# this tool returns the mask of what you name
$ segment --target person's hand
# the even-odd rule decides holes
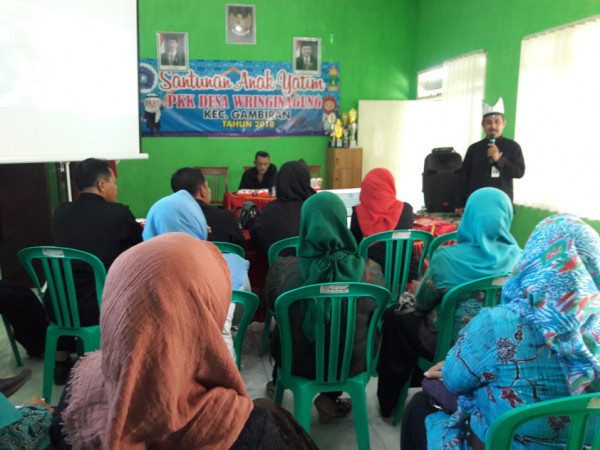
[[[428,378],[435,379],[442,379],[442,367],[444,363],[444,359],[434,365],[425,372],[424,371],[424,376]]]
[[[207,225],[207,232],[208,234],[212,233],[212,229],[211,227]]]
[[[465,208],[463,207],[459,208],[456,208],[454,212],[458,215],[462,217],[464,213]]]
[[[489,143],[488,146],[488,150],[487,152],[488,158],[492,158],[494,162],[497,162],[500,158],[502,154],[499,150],[495,143]]]
[[[414,295],[415,295],[420,284],[420,281],[416,280],[414,280],[411,282],[411,286],[409,292]]]
[[[28,405],[37,405],[45,407],[51,414],[54,412],[54,408],[53,408],[41,398],[38,396],[34,396],[25,403]]]

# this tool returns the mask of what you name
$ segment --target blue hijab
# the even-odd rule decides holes
[[[161,199],[153,205],[148,213],[142,239],[147,240],[162,234],[172,232],[181,232],[202,240],[207,240],[207,225],[205,217],[197,201],[184,189]],[[223,254],[230,270],[232,279],[232,289],[241,289],[246,283],[249,262],[238,255],[232,254]]]
[[[547,343],[558,355],[571,395],[577,395],[587,392],[597,392],[600,388],[600,236],[577,216],[562,214],[552,216],[539,223],[528,240],[522,258],[512,272],[503,289],[502,300],[507,307],[516,311],[542,333]]]
[[[442,247],[435,252],[431,262],[430,268],[433,272],[437,289],[450,288],[462,283],[484,277],[511,272],[522,252],[510,231],[513,215],[513,207],[509,198],[502,190],[490,187],[477,190],[469,198],[457,234],[457,245]]]
[[[149,210],[143,232],[143,238],[145,241],[153,237],[170,232],[182,232],[202,240],[207,240],[207,225],[205,217],[199,205],[189,192],[185,190],[182,190],[163,198],[156,202]]]

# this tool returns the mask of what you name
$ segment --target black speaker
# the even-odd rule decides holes
[[[452,212],[457,207],[459,192],[460,177],[459,172],[462,162],[462,157],[451,147],[444,147],[442,148],[435,148],[426,157],[424,162],[423,183],[424,202],[428,212]]]

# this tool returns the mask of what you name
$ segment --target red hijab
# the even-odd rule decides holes
[[[396,195],[395,181],[390,171],[383,168],[376,168],[367,173],[361,184],[360,201],[361,203],[356,206],[356,212],[361,231],[365,237],[381,232],[393,230],[398,222],[404,206],[403,202],[397,200]]]

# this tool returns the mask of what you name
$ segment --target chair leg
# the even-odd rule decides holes
[[[369,428],[366,397],[365,393],[364,386],[358,386],[354,389],[350,389],[348,393],[351,395],[355,430],[358,448],[360,450],[370,450],[370,443]]]
[[[279,380],[279,376],[276,385],[276,389],[275,396],[274,400],[276,404],[281,406],[284,392],[285,388],[281,382]]]
[[[267,309],[265,318],[265,322],[261,341],[261,345],[260,349],[259,356],[263,356],[266,353],[268,344],[271,324],[272,312],[268,309]]]
[[[13,332],[11,324],[7,321],[5,317],[2,317],[5,326],[8,337],[16,362],[19,367],[23,366],[22,362]]]
[[[396,412],[393,421],[393,426],[396,426],[401,421],[405,402],[407,397],[408,389],[409,389],[413,374],[414,371],[411,371],[411,374],[408,380],[402,390],[396,406]]]
[[[48,331],[46,337],[43,378],[43,387],[42,396],[47,403],[51,402],[54,374],[55,361],[58,336],[50,331]]]
[[[298,390],[297,392],[293,392],[294,396],[294,415],[296,419],[309,435],[310,433],[310,422],[312,406],[312,397],[308,391]]]

